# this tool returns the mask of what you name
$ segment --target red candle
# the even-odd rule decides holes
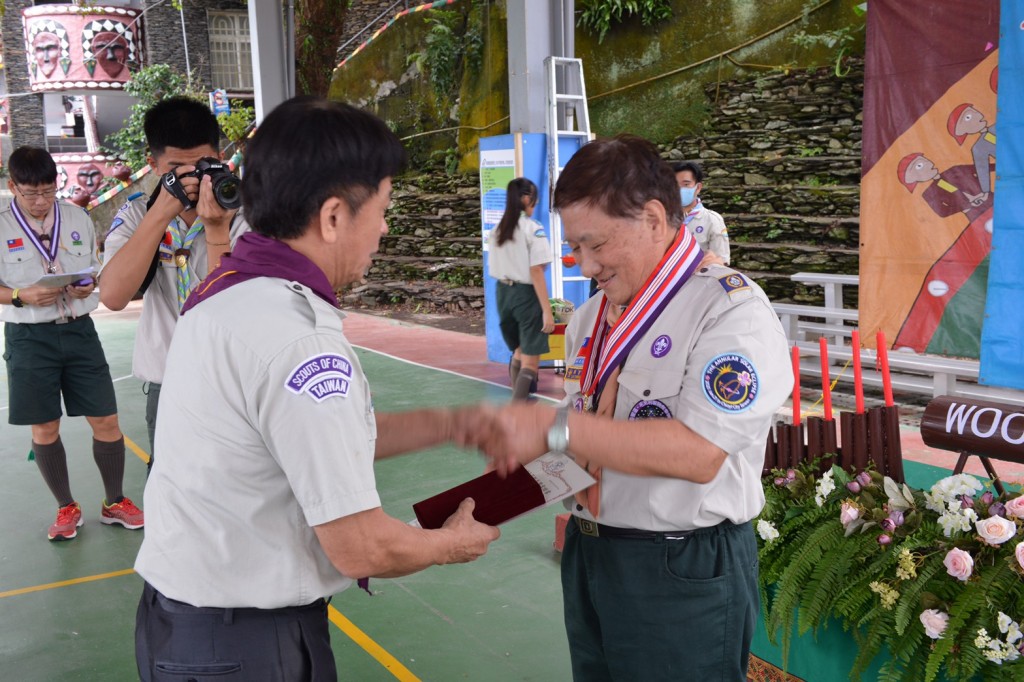
[[[894,405],[887,349],[884,333],[880,328],[876,336],[877,356],[879,364],[879,369],[882,375],[883,388],[885,404],[888,408]]]
[[[820,337],[819,341],[820,349],[821,371],[822,379],[823,401],[824,419],[828,421],[833,420],[830,378],[830,368],[828,359],[827,342],[824,337]]]
[[[861,351],[859,330],[852,330],[852,347],[853,355],[855,399],[856,406],[855,410],[856,414],[864,414],[863,381],[860,350]]]
[[[801,417],[800,406],[800,358],[798,346],[792,346],[792,360],[794,379],[794,384],[792,396],[793,426],[799,426]]]

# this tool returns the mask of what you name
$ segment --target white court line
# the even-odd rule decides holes
[[[353,344],[355,348],[374,353],[395,360],[418,367],[449,374],[462,378],[472,380],[507,390],[511,393],[511,388],[505,385],[465,374],[442,368],[438,368],[413,361],[374,349],[363,346]],[[539,394],[533,394],[538,398],[546,400],[553,403],[557,403],[561,401]]]
[[[127,376],[120,377],[112,380],[114,383],[128,379],[133,378],[133,375],[125,375]],[[0,412],[4,411],[9,409],[8,405],[0,407]]]

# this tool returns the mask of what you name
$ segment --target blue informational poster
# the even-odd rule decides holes
[[[1021,313],[1020,303],[1024,287],[1024,153],[1024,3],[1003,0],[1001,5],[997,100],[998,104],[998,160],[996,166],[997,184],[987,297],[981,343],[980,383],[1024,390],[1024,317]]]
[[[491,230],[496,227],[504,211],[508,182],[519,176],[528,178],[537,185],[539,192],[538,202],[533,218],[543,225],[551,238],[550,193],[546,135],[539,133],[522,134],[522,167],[517,174],[515,166],[515,136],[510,134],[480,139],[481,211],[485,300],[485,326],[489,361],[508,363],[512,355],[501,337],[497,310],[495,280],[489,276],[487,242]],[[578,306],[586,300],[589,288],[586,282],[566,282],[563,286],[563,297]],[[553,268],[559,268],[564,276],[579,275],[579,267],[565,268],[560,259],[561,254],[569,252],[566,246],[560,244],[553,246],[554,259],[547,271],[548,288],[551,293],[551,276]],[[559,154],[563,167],[579,145],[578,139],[562,139],[559,144]]]

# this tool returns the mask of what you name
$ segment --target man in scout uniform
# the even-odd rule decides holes
[[[144,289],[143,308],[137,330],[133,359],[133,374],[147,384],[146,416],[152,452],[155,448],[155,423],[168,346],[182,306],[188,295],[216,265],[221,256],[247,227],[244,221],[235,217],[237,210],[223,209],[214,198],[210,178],[182,177],[179,182],[190,200],[197,203],[194,208],[187,207],[170,192],[159,189],[150,198],[140,193],[132,196],[116,215],[106,235],[100,294],[102,303],[112,310],[122,310],[140,289]],[[182,96],[158,102],[145,116],[144,128],[150,155],[150,165],[159,177],[173,170],[177,176],[192,171],[199,160],[206,157],[219,158],[220,129],[215,117],[205,105]]]
[[[701,166],[692,160],[672,164],[678,186],[683,208],[683,223],[696,239],[699,247],[704,251],[714,253],[728,266],[730,259],[730,247],[728,233],[724,220],[720,214],[707,208],[701,201],[700,194],[703,187],[702,181],[704,176]]]
[[[161,454],[145,489],[150,521],[135,567],[146,582],[137,617],[136,652],[141,680],[163,679],[170,670],[182,679],[217,675],[249,682],[336,680],[325,601],[363,576],[398,577],[433,565],[472,561],[484,553],[500,531],[472,519],[473,502],[467,498],[440,530],[419,530],[383,512],[373,473],[374,460],[451,441],[467,446],[488,435],[495,413],[489,408],[429,409],[393,414],[375,413],[360,361],[345,337],[334,290],[362,279],[387,227],[384,216],[391,198],[391,178],[405,162],[401,143],[378,118],[344,104],[297,97],[278,106],[265,119],[249,145],[243,197],[246,214],[253,227],[188,300],[170,348],[158,429]]]
[[[672,169],[646,139],[625,135],[588,143],[572,157],[557,182],[555,197],[567,240],[584,276],[595,278],[601,291],[576,311],[566,333],[566,398],[561,407],[513,404],[503,410],[506,429],[517,438],[488,444],[500,468],[522,464],[549,450],[566,452],[599,480],[568,506],[574,517],[568,526],[561,565],[566,623],[575,681],[745,680],[750,643],[758,615],[757,548],[751,523],[764,505],[761,477],[766,434],[792,386],[786,337],[762,290],[742,274],[721,265],[701,265],[702,253],[683,224],[683,209]]]
[[[70,540],[83,523],[81,507],[72,496],[65,450],[60,436],[61,396],[69,416],[85,415],[93,433],[93,454],[103,481],[106,497],[101,508],[101,522],[135,529],[143,527],[144,515],[122,491],[125,456],[124,440],[118,424],[116,401],[108,366],[90,315],[98,304],[92,272],[99,266],[92,221],[82,209],[56,201],[57,168],[47,150],[23,145],[10,155],[8,187],[15,197],[0,212],[0,317],[4,322],[5,353],[9,390],[9,424],[31,425],[32,450],[40,472],[58,503],[57,519],[48,529],[49,540]],[[86,272],[65,285],[58,276]],[[57,276],[54,284],[39,281],[46,275]]]

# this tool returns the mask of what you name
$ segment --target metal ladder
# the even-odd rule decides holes
[[[579,147],[592,139],[581,59],[550,56],[544,60],[547,80],[547,115],[546,128],[550,208],[553,209],[554,189],[563,166],[559,151],[559,139],[575,138]],[[560,259],[563,239],[561,222],[557,213],[551,210],[549,214],[552,249],[555,260],[552,265],[552,297],[561,298],[564,292],[563,284],[567,281],[589,281],[584,276],[564,276]]]

